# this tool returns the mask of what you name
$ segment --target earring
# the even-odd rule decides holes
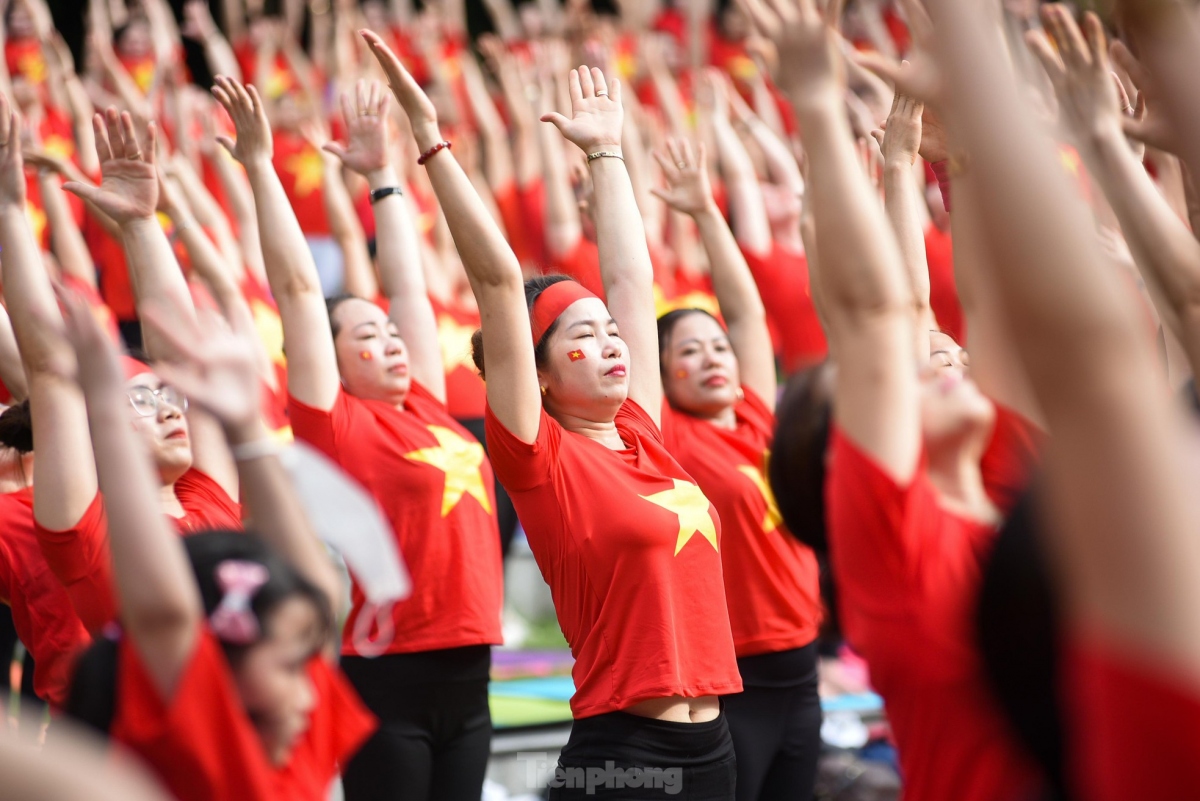
[[[736,391],[736,397],[738,402],[744,401],[745,397],[744,390],[739,386]]]
[[[547,396],[547,387],[545,386],[540,386],[540,390],[543,397]]]

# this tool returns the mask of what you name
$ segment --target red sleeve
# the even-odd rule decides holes
[[[986,491],[991,499],[1006,516],[1010,512],[1029,482],[1030,473],[1040,461],[1040,452],[1047,436],[1035,425],[1016,412],[996,403],[996,419],[991,438],[981,461],[981,471]]]
[[[881,614],[886,614],[909,595],[907,582],[922,546],[920,527],[912,524],[930,502],[932,490],[924,479],[924,457],[907,485],[900,485],[839,428],[835,427],[831,436],[827,486],[827,503],[830,508],[831,546],[836,552],[833,557],[848,569],[838,574],[853,576],[853,598]]]
[[[662,430],[639,404],[631,399],[627,399],[622,405],[618,411],[614,421],[618,426],[631,429],[641,436],[648,437],[660,443],[664,442]]]
[[[538,435],[533,443],[524,443],[510,432],[495,416],[489,403],[485,410],[485,436],[488,447],[488,455],[496,475],[504,487],[511,492],[528,490],[546,483],[552,476],[563,432],[562,427],[542,409],[540,417]]]
[[[64,587],[77,614],[89,632],[94,635],[117,617],[107,540],[107,522],[101,497],[98,492],[76,525],[64,531],[53,531],[35,523],[39,546],[47,562]]]
[[[320,657],[310,661],[308,672],[317,699],[309,723],[309,728],[290,756],[288,764],[277,774],[276,798],[324,798],[340,764],[345,765],[377,727],[378,723],[339,669]]]
[[[203,799],[234,798],[266,801],[271,796],[270,771],[260,742],[247,718],[229,666],[219,643],[205,627],[201,629],[171,698],[164,700],[146,669],[135,645],[126,636],[119,646],[116,714],[111,735],[145,760],[176,798],[186,801]]]
[[[1108,649],[1076,643],[1069,650],[1065,687],[1070,692],[1074,778],[1081,797],[1097,801],[1125,801],[1129,799],[1175,799],[1194,798],[1200,781],[1200,686],[1186,679],[1115,654]]]
[[[214,528],[242,529],[242,507],[216,481],[198,469],[191,468],[175,483],[175,491],[177,496],[188,515],[191,530]]]
[[[342,441],[349,429],[350,415],[348,408],[350,401],[344,390],[339,390],[333,406],[328,412],[304,404],[289,394],[288,399],[288,411],[295,437],[318,449],[325,455],[336,462],[339,458],[338,442]]]

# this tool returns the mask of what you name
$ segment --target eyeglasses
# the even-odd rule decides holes
[[[158,389],[152,389],[148,387],[135,387],[127,390],[127,395],[132,406],[137,414],[142,417],[149,417],[157,415],[160,405],[165,403],[176,408],[182,413],[186,413],[188,409],[188,401],[186,395],[174,387],[168,385],[164,385]]]

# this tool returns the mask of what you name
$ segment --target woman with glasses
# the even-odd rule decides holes
[[[0,96],[0,248],[3,252],[3,286],[29,384],[32,433],[39,456],[34,464],[34,512],[40,548],[88,630],[94,633],[116,617],[107,547],[107,523],[98,485],[84,402],[78,388],[62,378],[75,356],[48,329],[62,324],[58,306],[25,212],[25,186],[20,141],[20,121]],[[181,534],[212,527],[241,528],[237,470],[216,421],[187,415],[187,398],[159,378],[150,365],[127,357],[124,361],[129,422],[151,455],[162,488],[161,507]],[[154,160],[156,131],[152,123],[143,142],[135,135],[131,118],[112,109],[93,120],[103,177],[100,188],[69,184],[65,188],[84,194],[119,225],[140,301],[150,299],[176,313],[194,314],[188,290],[169,243],[155,217],[158,188]],[[152,334],[145,339],[150,353],[164,352]]]

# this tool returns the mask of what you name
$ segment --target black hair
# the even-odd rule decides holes
[[[527,309],[531,314],[537,298],[552,285],[565,281],[574,280],[567,276],[559,274],[539,276],[526,280],[524,284],[524,290]],[[482,329],[478,329],[473,334],[471,340],[472,359],[481,377],[486,378],[485,371]],[[547,342],[559,326],[557,318],[547,329],[535,345],[535,364],[540,367],[545,364]]]
[[[336,309],[346,301],[355,300],[362,300],[358,296],[347,293],[342,293],[330,297],[325,300],[327,313],[331,332],[333,337],[336,338],[340,331],[340,326],[335,321],[334,313]]]
[[[665,362],[663,357],[676,325],[686,317],[699,314],[709,317],[720,325],[716,318],[706,310],[698,308],[690,307],[672,310],[664,314],[657,319],[657,332],[660,357],[660,369],[665,369]]]
[[[32,422],[29,402],[27,398],[26,400],[5,410],[0,416],[0,445],[14,449],[22,454],[28,454],[34,450]]]
[[[777,424],[768,469],[768,478],[782,517],[790,533],[821,557],[828,553],[825,502],[826,459],[832,423],[832,364],[828,361],[796,374],[788,382],[776,409]]]
[[[1015,736],[1042,769],[1047,785],[1043,798],[1064,801],[1072,797],[1067,788],[1064,760],[1064,730],[1059,685],[1060,606],[1041,537],[1040,492],[1037,486],[1025,492],[1007,517],[985,562],[976,612],[977,637],[986,678]]]
[[[308,600],[317,612],[323,633],[327,636],[334,631],[335,621],[327,598],[318,588],[300,574],[254,533],[220,529],[190,535],[183,541],[207,618],[218,608],[224,596],[216,578],[217,567],[228,560],[249,561],[267,567],[268,579],[253,595],[251,609],[265,634],[269,628],[273,613],[286,600],[296,597]],[[79,722],[103,734],[110,730],[116,709],[118,640],[102,636],[78,658],[65,712]],[[256,643],[245,645],[221,642],[227,659],[235,669],[245,655]]]

